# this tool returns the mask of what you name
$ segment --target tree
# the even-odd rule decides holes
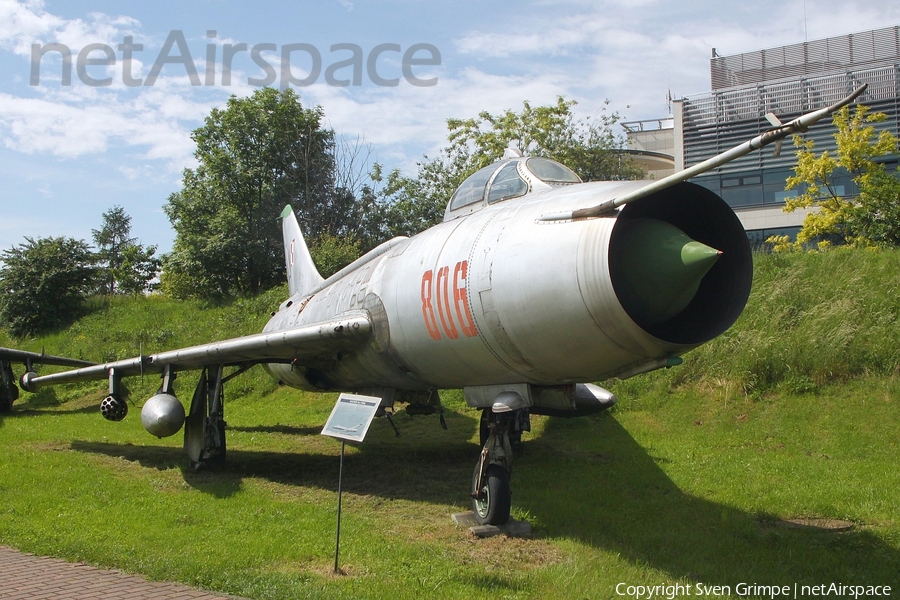
[[[597,120],[586,119],[576,120],[571,110],[577,103],[559,96],[555,105],[533,107],[525,100],[522,112],[516,113],[508,109],[499,115],[492,115],[486,111],[480,112],[477,119],[448,119],[450,155],[468,156],[472,172],[501,158],[508,147],[514,147],[527,156],[541,156],[559,161],[570,167],[586,181],[635,179],[643,175],[642,171],[621,154],[623,140],[613,132],[613,126],[621,120],[617,113],[607,114],[605,105]]]
[[[246,98],[231,97],[225,110],[213,109],[203,125],[192,133],[199,167],[183,172],[183,189],[169,197],[165,210],[176,232],[173,250],[164,260],[163,287],[175,297],[223,298],[247,293],[255,294],[284,281],[284,256],[279,224],[276,217],[287,203],[293,206],[308,238],[313,241],[324,232],[345,236],[342,224],[354,199],[352,193],[335,187],[334,133],[321,127],[323,113],[320,108],[306,109],[292,90],[265,88]]]
[[[115,271],[121,265],[121,253],[125,247],[136,242],[136,238],[130,238],[130,218],[121,206],[116,206],[102,214],[103,224],[100,230],[92,230],[93,241],[98,249],[98,257],[103,266],[101,293],[113,294],[116,288]]]
[[[116,284],[116,292],[120,294],[139,295],[148,291],[152,291],[158,286],[153,281],[159,273],[161,266],[161,259],[155,256],[157,246],[145,246],[135,243],[124,248],[121,253],[119,266],[113,273]]]
[[[140,294],[147,290],[158,273],[161,261],[155,257],[156,246],[142,247],[135,238],[130,237],[131,229],[131,218],[121,206],[115,206],[103,214],[103,225],[100,230],[92,230],[93,240],[98,249],[98,260],[102,266],[100,292],[107,294]]]
[[[310,248],[311,255],[319,273],[326,278],[338,271],[360,256],[360,242],[356,240],[343,238],[326,232],[317,238],[317,243]]]
[[[800,249],[812,243],[824,248],[834,244],[846,244],[860,246],[900,246],[900,181],[875,159],[897,153],[898,138],[886,130],[877,132],[874,124],[887,119],[884,113],[869,113],[868,107],[858,104],[853,112],[846,106],[834,115],[836,149],[834,155],[826,150],[817,156],[813,140],[795,136],[797,163],[795,175],[787,179],[786,190],[802,189],[803,193],[787,200],[784,209],[788,213],[801,208],[815,208],[806,217],[794,243],[784,236],[777,236],[769,239],[777,251]],[[849,176],[860,193],[855,198],[842,193],[836,179]]]
[[[883,168],[874,170],[869,177],[860,182],[859,209],[855,215],[854,226],[858,232],[860,238],[866,240],[868,244],[887,247],[900,247],[900,167],[895,174],[888,172]]]
[[[2,252],[3,265],[0,269],[0,320],[12,335],[20,337],[67,325],[81,314],[85,298],[96,284],[95,258],[86,242],[69,238],[39,238],[35,240],[25,237],[26,242]]]
[[[464,179],[477,170],[502,158],[507,148],[512,147],[529,156],[540,156],[558,160],[573,169],[586,181],[603,180],[637,179],[644,174],[620,150],[623,142],[612,130],[620,118],[618,114],[606,114],[605,109],[596,120],[584,119],[576,120],[571,110],[575,102],[558,96],[556,104],[534,107],[526,101],[521,112],[507,110],[496,116],[482,111],[477,118],[447,120],[449,146],[442,149],[438,157],[430,159],[426,156],[418,165],[418,175],[414,178],[403,176],[396,170],[388,174],[381,193],[387,205],[386,226],[392,235],[410,235],[440,221],[447,201]],[[380,167],[372,179],[381,184]]]

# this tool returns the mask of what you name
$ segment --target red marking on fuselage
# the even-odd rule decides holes
[[[477,335],[477,331],[474,324],[468,301],[467,290],[467,261],[461,261],[456,264],[454,271],[453,285],[454,295],[454,303],[458,319],[463,332],[466,337],[473,337]]]
[[[455,325],[450,311],[449,292],[449,267],[445,266],[438,270],[436,291],[439,317],[445,334],[449,339],[457,339],[459,335]]]
[[[433,271],[429,270],[423,274],[421,285],[421,290],[422,310],[425,323],[429,334],[433,339],[437,340],[441,339],[441,335],[438,329],[434,313],[434,309],[432,303],[432,291]]]
[[[438,267],[436,278],[433,270],[426,271],[423,275],[421,283],[421,296],[423,317],[429,334],[432,339],[438,340],[442,338],[441,331],[438,327],[434,306],[436,300],[438,316],[444,333],[448,339],[459,339],[458,323],[465,337],[473,337],[477,335],[467,296],[467,261],[458,261],[454,267],[452,282],[452,301],[451,296],[450,266]],[[454,311],[457,316],[454,322]]]

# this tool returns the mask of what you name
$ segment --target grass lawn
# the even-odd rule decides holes
[[[715,389],[687,386],[675,393],[647,390],[639,396],[622,387],[619,406],[608,414],[570,421],[537,417],[513,473],[513,515],[533,522],[533,539],[474,539],[451,522],[450,513],[468,509],[467,488],[477,453],[477,413],[466,408],[459,392],[443,393],[449,431],[440,428],[437,417],[394,417],[403,436],[397,439],[386,420],[376,419],[363,446],[347,446],[340,577],[332,574],[340,442],[318,435],[336,397],[281,388],[238,394],[240,377],[227,388],[228,462],[219,472],[189,472],[178,435],[161,441],[141,429],[137,405],[123,423],[106,423],[98,413],[104,385],[63,397],[52,388],[22,398],[0,422],[0,543],[31,552],[82,561],[251,598],[617,598],[616,585],[684,585],[729,586],[734,597],[741,582],[765,585],[891,585],[900,591],[900,395],[900,384],[891,377],[869,377],[804,393],[735,398]],[[779,520],[802,517],[851,521],[854,528],[843,533],[782,526]],[[193,376],[185,373],[179,394],[187,399]],[[152,378],[132,398],[141,405]]]

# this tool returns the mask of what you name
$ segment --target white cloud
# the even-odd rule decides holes
[[[61,43],[76,51],[91,43],[104,43],[113,45],[120,41],[124,35],[131,35],[141,25],[137,20],[126,16],[111,16],[101,13],[90,13],[88,20],[78,19],[67,20],[46,11],[42,0],[27,0],[20,2],[13,0],[0,0],[0,47],[8,49],[21,56],[31,57],[32,44]]]
[[[73,71],[71,85],[61,86],[62,62],[57,53],[48,53],[41,62],[40,86],[29,86],[30,95],[0,93],[0,139],[5,147],[27,154],[44,154],[68,159],[105,153],[111,148],[132,147],[142,149],[144,158],[164,161],[174,173],[193,163],[193,144],[189,133],[214,106],[224,104],[230,90],[218,88],[195,88],[182,67],[168,64],[154,86],[133,88],[125,85],[123,74],[124,62],[118,59],[114,67],[89,67],[89,75],[96,79],[111,77],[111,85],[104,87],[85,85]],[[46,12],[40,0],[21,2],[0,0],[0,47],[29,60],[31,56],[31,44],[63,43],[75,52],[90,43],[106,43],[114,49],[128,34],[147,42],[143,56],[154,56],[151,43],[139,33],[140,24],[135,18],[92,13],[85,19],[64,19]],[[149,70],[136,54],[131,66],[131,76],[145,78]]]
[[[47,13],[43,9],[43,2],[39,0],[29,0],[25,2],[17,2],[13,0],[0,0],[0,47],[9,49],[20,55],[29,56],[31,44],[38,39],[60,26],[63,20]]]
[[[459,52],[473,56],[480,60],[499,57],[522,56],[548,56],[570,55],[581,47],[594,48],[600,47],[616,21],[597,14],[583,14],[575,15],[565,14],[547,22],[543,20],[528,27],[529,20],[524,19],[516,22],[516,26],[507,28],[502,32],[477,32],[455,39],[454,44]]]
[[[626,119],[643,119],[664,116],[666,92],[671,88],[676,96],[701,94],[709,90],[709,61],[713,47],[721,54],[734,54],[803,41],[805,29],[813,39],[878,28],[900,22],[900,5],[881,1],[854,6],[837,0],[815,0],[786,4],[772,0],[740,4],[701,0],[687,4],[647,0],[639,3],[623,0],[545,0],[523,6],[500,26],[486,20],[453,41],[457,51],[482,68],[498,72],[513,72],[534,80],[559,82],[565,96],[580,100],[609,98]]]
[[[200,118],[209,111],[209,104],[191,102],[180,96],[167,95],[159,91],[151,91],[133,100],[108,104],[102,101],[68,102],[57,99],[21,98],[0,92],[0,138],[6,147],[28,154],[42,153],[69,159],[87,155],[104,153],[112,147],[132,146],[144,149],[144,158],[165,160],[176,172],[191,162],[194,146],[190,136],[190,127],[184,123],[189,119]]]

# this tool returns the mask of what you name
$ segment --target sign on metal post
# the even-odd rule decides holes
[[[354,394],[341,393],[321,433],[320,434],[341,439],[341,449],[338,494],[338,500],[334,572],[339,574],[339,553],[341,518],[342,492],[342,481],[345,445],[347,440],[358,442],[363,441],[376,412],[381,403],[381,398]]]
[[[362,442],[381,402],[381,398],[345,393],[341,393],[321,433],[323,435],[329,436],[350,441]]]

